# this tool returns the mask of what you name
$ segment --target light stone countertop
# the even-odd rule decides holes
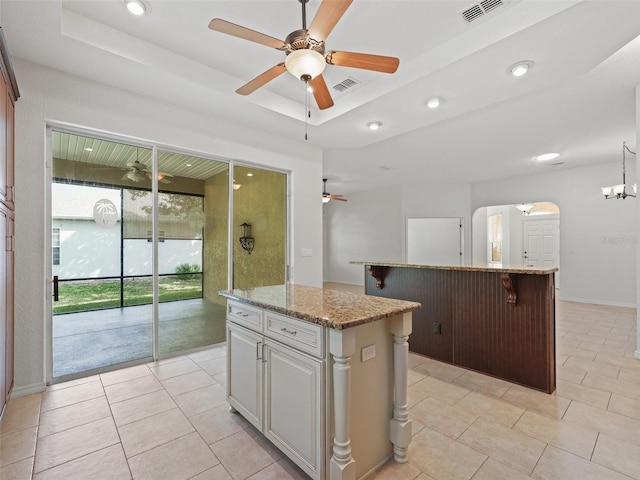
[[[219,295],[234,300],[269,310],[334,329],[340,330],[375,321],[398,314],[411,312],[422,307],[420,303],[366,295],[360,295],[347,292],[313,287],[289,284],[263,287],[258,287],[251,289],[237,289],[220,291]]]
[[[470,271],[483,272],[492,272],[522,274],[545,275],[558,271],[557,267],[547,268],[535,267],[520,265],[507,267],[493,266],[488,264],[466,265],[436,265],[414,264],[401,261],[371,261],[351,261],[350,264],[389,267],[421,268],[425,269],[442,270]]]

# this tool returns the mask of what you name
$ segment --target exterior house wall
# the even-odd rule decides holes
[[[80,220],[54,219],[51,227],[60,229],[60,265],[53,265],[53,275],[58,275],[61,280],[120,276],[120,233],[119,222],[113,229],[104,229],[96,226],[93,220]],[[170,274],[175,272],[177,266],[184,263],[195,264],[202,268],[202,240],[179,240],[167,239],[159,243],[159,274]],[[152,275],[152,252],[151,243],[144,239],[124,239],[124,275]]]

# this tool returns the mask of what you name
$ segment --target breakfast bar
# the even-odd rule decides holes
[[[227,299],[227,399],[233,411],[237,411],[258,429],[277,447],[314,480],[358,480],[366,477],[386,463],[391,458],[400,463],[406,462],[411,433],[407,402],[408,340],[412,327],[412,312],[420,308],[419,303],[297,285],[279,285],[243,290],[238,289],[218,292]]]
[[[549,393],[555,391],[555,289],[554,274],[558,268],[513,267],[505,268],[488,265],[455,266],[410,264],[405,262],[378,262],[354,261],[350,263],[365,265],[365,292],[369,295],[421,302],[423,308],[414,315],[413,332],[409,342],[410,350],[434,359],[463,367]]]

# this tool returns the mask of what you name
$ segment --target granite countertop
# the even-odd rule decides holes
[[[484,272],[493,272],[508,273],[523,274],[544,275],[553,273],[559,270],[556,267],[548,268],[535,267],[522,265],[506,267],[494,266],[488,264],[466,265],[436,265],[412,264],[401,261],[391,261],[387,262],[379,261],[351,261],[350,264],[362,265],[381,266],[395,267],[418,268],[441,270],[471,271]]]
[[[359,295],[347,292],[299,285],[275,285],[277,286],[258,287],[251,289],[237,289],[220,291],[219,295],[234,300],[287,315],[296,318],[339,330],[371,322],[398,314],[410,312],[422,308],[420,303],[366,295]]]

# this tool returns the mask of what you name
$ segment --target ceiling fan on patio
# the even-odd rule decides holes
[[[137,182],[145,181],[152,178],[152,172],[142,163],[137,159],[133,162],[128,162],[127,165],[128,172],[120,179],[125,180],[129,180]],[[173,175],[163,172],[158,172],[158,181],[161,183],[168,184],[172,181],[165,177],[172,177]]]
[[[309,28],[306,25],[306,3],[310,0],[298,0],[302,6],[302,29],[289,33],[284,41],[215,17],[209,24],[210,29],[277,49],[286,53],[285,61],[274,66],[236,90],[237,94],[248,95],[283,73],[287,71],[310,86],[319,108],[325,109],[335,105],[322,75],[327,64],[376,71],[386,73],[395,73],[399,64],[399,59],[394,57],[339,51],[329,51],[325,56],[325,40],[354,0],[323,0]]]

